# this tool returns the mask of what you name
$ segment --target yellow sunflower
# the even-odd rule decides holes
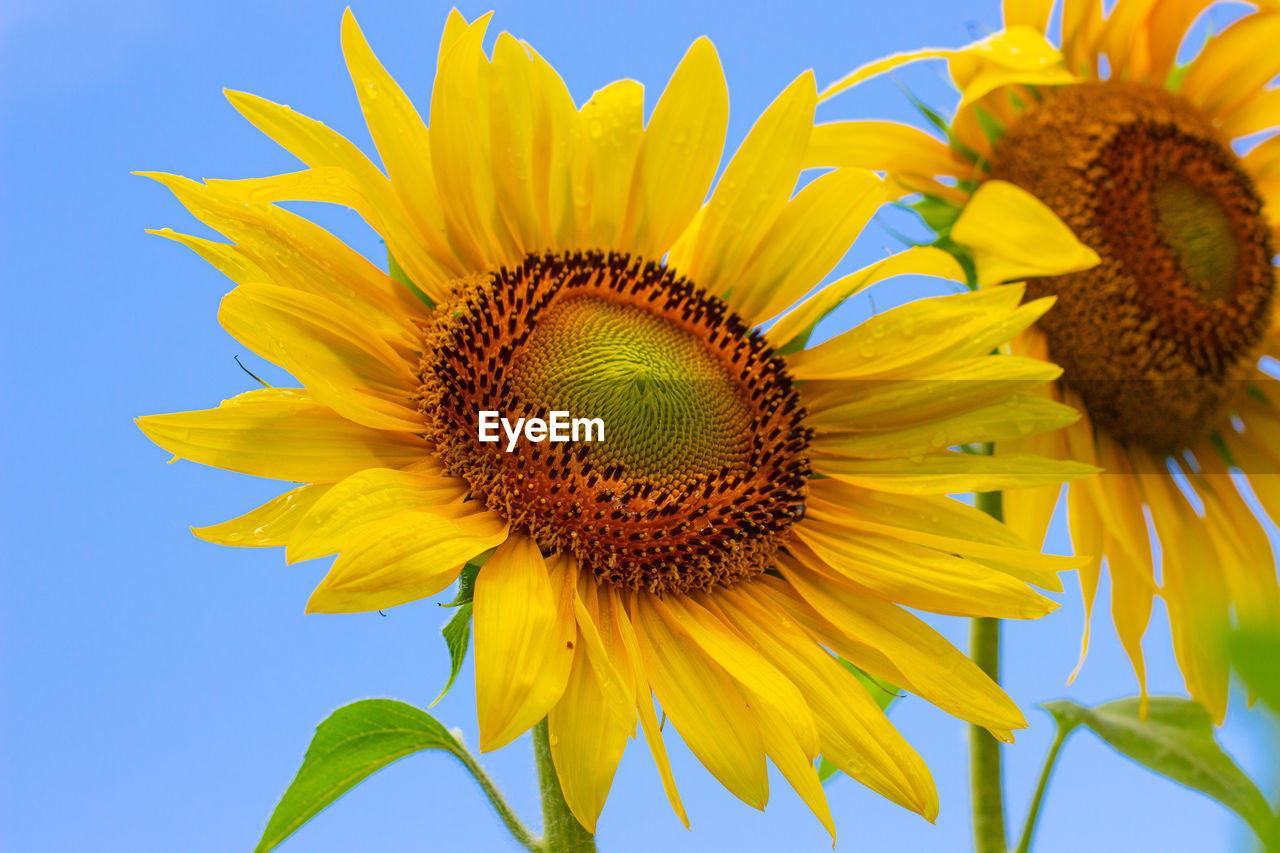
[[[933,820],[939,807],[928,769],[837,656],[1007,740],[1025,718],[995,683],[906,607],[965,616],[1036,618],[1056,606],[1028,584],[1060,591],[1056,572],[1079,562],[1037,554],[1001,525],[945,493],[1059,480],[1089,467],[1032,457],[991,459],[947,449],[1060,427],[1077,413],[1030,391],[1059,375],[1053,364],[994,351],[1041,316],[1053,299],[1022,304],[1018,287],[920,301],[885,313],[817,347],[802,349],[815,323],[856,289],[904,272],[964,277],[950,254],[925,248],[890,257],[813,293],[886,197],[883,181],[865,170],[832,170],[796,191],[818,98],[812,74],[799,76],[758,119],[707,201],[727,130],[728,92],[714,47],[703,38],[691,46],[645,125],[642,86],[626,79],[603,87],[579,110],[555,71],[527,45],[503,32],[489,57],[482,49],[488,15],[468,24],[455,10],[444,29],[427,124],[374,56],[348,11],[341,31],[346,60],[386,173],[324,124],[252,95],[228,93],[238,111],[307,164],[304,171],[261,179],[199,182],[153,173],[198,218],[233,241],[218,243],[166,230],[236,281],[218,317],[235,339],[290,372],[303,387],[255,389],[207,410],[139,418],[145,435],[180,458],[302,485],[234,520],[195,531],[213,543],[285,547],[290,562],[339,554],[308,603],[308,612],[366,612],[432,596],[454,583],[465,563],[487,557],[474,583],[475,661],[481,749],[497,749],[548,717],[553,761],[573,814],[592,831],[637,716],[673,807],[687,825],[660,733],[653,698],[710,773],[749,805],[765,806],[768,757],[834,834],[814,760],[819,754],[882,795]],[[314,199],[352,206],[382,237],[412,286],[399,283],[325,231],[271,202]],[[559,411],[603,423],[603,441],[553,442],[527,429],[516,441],[479,441],[481,412],[499,413],[511,423]]]
[[[950,122],[934,118],[947,140],[891,122],[841,122],[817,127],[806,164],[886,170],[899,193],[921,192],[919,209],[945,246],[974,265],[980,284],[1025,277],[1059,261],[1044,246],[1067,226],[1102,258],[1096,268],[1029,281],[1028,296],[1057,295],[1057,307],[1014,343],[1016,353],[1051,359],[1065,369],[1051,393],[1087,415],[1067,431],[1009,441],[1001,449],[1097,463],[1107,473],[1069,488],[1069,524],[1077,553],[1095,557],[1080,573],[1087,612],[1092,608],[1104,560],[1111,576],[1114,625],[1146,695],[1142,642],[1157,592],[1168,605],[1174,649],[1190,692],[1221,720],[1226,710],[1229,672],[1217,646],[1230,621],[1274,626],[1280,619],[1280,590],[1268,537],[1244,498],[1250,487],[1272,519],[1280,520],[1280,387],[1259,361],[1280,355],[1275,256],[1280,243],[1280,136],[1273,134],[1240,156],[1249,141],[1280,126],[1280,89],[1264,88],[1280,71],[1280,8],[1269,2],[1212,36],[1188,65],[1175,63],[1188,31],[1213,0],[1119,0],[1104,19],[1098,2],[1064,1],[1060,14],[1061,48],[1049,43],[1052,0],[1006,0],[1004,30],[967,48],[922,50],[871,63],[830,88],[828,96],[907,61],[944,57],[962,97]],[[1006,519],[1028,542],[1041,543],[1060,491],[1043,487],[1007,496]],[[1153,570],[1153,543],[1160,545],[1161,585]]]

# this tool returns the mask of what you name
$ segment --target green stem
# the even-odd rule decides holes
[[[458,757],[471,773],[497,812],[504,824],[518,843],[531,853],[544,853],[544,847],[524,825],[482,768],[466,749],[460,749],[452,753]]]
[[[1000,743],[981,726],[971,725],[969,731],[970,753],[970,775],[975,853],[1007,853],[1001,765]],[[970,657],[994,682],[999,683],[1000,621],[993,618],[974,618],[972,622]],[[976,506],[998,520],[1003,520],[1002,496],[1001,492],[983,492],[976,495]]]
[[[534,749],[541,791],[544,826],[544,834],[541,849],[549,853],[596,853],[595,837],[583,827],[572,814],[565,800],[552,759],[547,720],[543,719],[533,730]]]
[[[1018,846],[1015,853],[1029,853],[1044,795],[1059,752],[1067,736],[1074,727],[1060,725],[1056,733],[1055,738],[1046,757],[1029,810]]]

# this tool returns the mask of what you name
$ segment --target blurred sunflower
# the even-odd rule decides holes
[[[1059,480],[1089,467],[1031,457],[994,460],[946,448],[1060,427],[1077,417],[1070,408],[1029,392],[1060,373],[1044,361],[991,352],[1045,313],[1051,297],[1022,305],[1018,287],[920,301],[888,312],[815,348],[801,349],[815,323],[856,289],[903,272],[964,277],[951,255],[928,247],[887,258],[800,301],[837,263],[886,196],[882,180],[860,169],[824,173],[795,194],[818,97],[811,73],[797,78],[757,121],[704,206],[725,142],[729,96],[714,47],[702,38],[686,54],[645,126],[641,85],[623,80],[598,91],[579,111],[556,72],[529,46],[503,33],[488,57],[482,49],[488,15],[468,24],[455,10],[444,29],[430,109],[431,131],[372,53],[348,11],[341,34],[347,62],[386,175],[342,136],[284,106],[237,92],[229,99],[251,121],[308,165],[302,172],[253,180],[201,182],[155,174],[194,215],[232,240],[224,244],[169,231],[239,284],[221,303],[220,323],[247,347],[292,373],[304,388],[252,390],[209,410],[139,418],[145,435],[180,458],[303,485],[234,520],[195,531],[213,543],[286,547],[289,561],[340,554],[308,603],[309,612],[373,611],[434,595],[454,582],[466,562],[486,557],[474,585],[475,659],[481,749],[498,749],[548,716],[554,764],[573,814],[592,831],[637,715],[673,807],[687,825],[661,738],[652,696],[701,761],[733,793],[757,808],[767,801],[766,755],[834,834],[813,759],[819,754],[882,795],[933,820],[939,806],[928,770],[837,656],[1007,740],[1025,718],[996,684],[905,606],[951,615],[1034,618],[1056,606],[1028,585],[1061,590],[1056,572],[1079,562],[1036,554],[995,521],[944,493]],[[605,421],[607,441],[503,445],[476,441],[479,411],[530,417],[557,410]],[[270,203],[303,199],[351,205],[378,231],[413,288],[388,276],[321,228]],[[766,336],[757,324],[780,315]]]
[[[1241,156],[1242,141],[1280,126],[1280,90],[1263,88],[1280,70],[1280,9],[1273,2],[1246,14],[1211,38],[1186,66],[1175,62],[1190,28],[1213,0],[1119,0],[1104,19],[1099,2],[1065,1],[1060,14],[1061,48],[1048,43],[1052,0],[1007,0],[1004,30],[967,48],[906,53],[860,68],[825,92],[826,97],[905,62],[944,57],[962,97],[950,122],[923,108],[948,142],[912,127],[886,122],[841,122],[816,128],[806,165],[853,166],[886,171],[900,193],[921,192],[918,209],[944,246],[968,263],[981,285],[1041,274],[1027,284],[1028,296],[1057,295],[1057,308],[1015,341],[1014,352],[1051,359],[1065,369],[1051,394],[1081,409],[1087,417],[1060,433],[1015,439],[1001,448],[1097,463],[1107,474],[1069,487],[1069,521],[1076,552],[1095,557],[1081,572],[1086,608],[1091,611],[1104,559],[1111,573],[1113,622],[1146,694],[1142,642],[1157,591],[1167,601],[1175,652],[1190,692],[1221,720],[1227,707],[1228,665],[1217,648],[1233,613],[1241,623],[1273,625],[1280,621],[1280,592],[1269,538],[1243,497],[1251,488],[1272,519],[1280,520],[1280,385],[1260,368],[1260,360],[1280,355],[1274,263],[1280,232],[1280,136],[1272,135]],[[1006,519],[1028,542],[1041,543],[1060,490],[1042,487],[1006,497]],[[1060,238],[1064,223],[1102,258],[1094,268],[1055,277],[1046,267],[1061,261],[1043,247]],[[1153,571],[1153,541],[1161,546],[1161,588]]]

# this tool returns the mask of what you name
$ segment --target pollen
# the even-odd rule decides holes
[[[567,254],[531,254],[520,265],[458,282],[453,299],[439,306],[424,336],[419,403],[427,437],[434,442],[448,472],[467,481],[471,495],[532,536],[546,552],[569,551],[600,580],[621,588],[665,592],[704,591],[738,582],[768,570],[807,494],[809,432],[784,361],[723,302],[661,265],[618,253]],[[604,441],[517,443],[513,451],[476,440],[477,412],[499,411],[509,420],[560,411],[604,422]]]
[[[1057,295],[1057,304],[1039,324],[1047,337],[1050,358],[1064,368],[1063,382],[1080,396],[1094,424],[1120,441],[1165,454],[1205,438],[1225,417],[1259,357],[1275,289],[1274,252],[1258,192],[1236,156],[1209,121],[1175,93],[1118,81],[1072,85],[1048,92],[1043,102],[1012,125],[998,142],[991,167],[993,176],[1019,185],[1047,203],[1102,260],[1092,270],[1028,282],[1028,296]]]

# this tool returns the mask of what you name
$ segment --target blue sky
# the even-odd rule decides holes
[[[141,169],[230,178],[292,171],[295,161],[233,113],[221,87],[247,89],[322,119],[372,151],[339,51],[340,2],[169,4],[123,0],[109,4],[51,2],[0,7],[0,160],[3,164],[0,457],[0,847],[13,851],[219,851],[251,849],[299,762],[314,724],[339,704],[374,695],[427,705],[446,679],[447,657],[438,630],[448,616],[430,601],[358,616],[303,616],[303,603],[326,567],[314,563],[286,566],[277,550],[231,550],[196,540],[187,529],[235,516],[280,491],[278,485],[187,463],[172,464],[133,427],[136,415],[206,407],[253,385],[233,357],[271,381],[282,379],[219,329],[214,311],[230,283],[183,248],[142,233],[158,226],[205,233],[162,188],[128,172]],[[823,84],[872,57],[921,45],[959,45],[998,26],[996,2],[668,2],[499,4],[493,26],[527,39],[559,69],[579,102],[610,80],[629,76],[646,83],[649,107],[691,40],[707,33],[720,50],[732,97],[731,145],[786,82],[809,67]],[[1247,837],[1240,823],[1213,801],[1149,775],[1082,733],[1067,746],[1042,820],[1038,851],[1240,849]],[[668,743],[695,831],[686,832],[669,810],[650,760],[634,743],[624,759],[598,833],[604,850],[827,850],[826,834],[779,776],[768,811],[759,813],[730,797],[673,737]],[[285,851],[502,850],[511,846],[479,792],[451,758],[430,753],[406,759],[362,785],[287,842]],[[1005,683],[1033,724],[1006,753],[1011,810],[1019,821],[1053,729],[1035,703],[1064,696],[1092,704],[1135,692],[1129,667],[1110,632],[1099,629],[1085,672],[1071,688],[1063,685],[1077,654],[1081,611],[1071,577],[1057,614],[1006,629]],[[931,765],[943,800],[936,828],[843,778],[828,789],[844,850],[963,850],[969,845],[964,727],[910,696],[891,716]],[[354,10],[375,50],[424,109],[446,4],[361,2]],[[539,820],[527,738],[483,760],[526,821]],[[1264,724],[1237,699],[1220,737],[1254,775],[1269,774]],[[824,115],[913,119],[897,85],[882,79],[824,108]],[[1153,692],[1181,693],[1162,610],[1153,621],[1147,644]],[[435,713],[477,743],[470,667]],[[374,259],[382,255],[377,239],[348,211],[304,208]],[[899,78],[935,106],[953,103],[940,65],[906,70]],[[886,229],[872,226],[845,262],[850,269],[897,245]],[[918,282],[876,295],[878,308],[939,287]],[[868,316],[873,304],[861,297],[836,316],[828,332]],[[966,627],[958,620],[935,619],[948,636],[963,643]],[[1069,547],[1059,523],[1049,547]],[[491,7],[466,4],[469,18]]]

